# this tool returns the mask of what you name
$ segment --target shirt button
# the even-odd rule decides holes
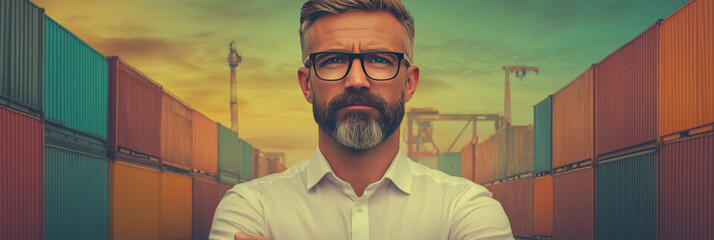
[[[361,213],[362,212],[364,211],[364,208],[361,206],[357,208],[357,211]]]

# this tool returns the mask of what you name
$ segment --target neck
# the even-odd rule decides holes
[[[355,152],[345,149],[337,144],[332,137],[319,130],[319,148],[337,177],[343,180],[351,185],[357,196],[361,196],[368,185],[378,181],[383,177],[399,150],[399,141],[400,131],[399,127],[395,132],[384,141],[372,149],[362,152]]]

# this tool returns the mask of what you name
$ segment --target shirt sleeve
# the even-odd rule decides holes
[[[233,240],[236,233],[240,232],[255,236],[264,236],[264,224],[263,207],[256,193],[244,186],[239,184],[232,189],[228,191],[219,204],[214,215],[210,233],[209,239],[214,240]]]
[[[482,187],[477,185],[473,185],[463,192],[464,193],[455,203],[455,214],[453,224],[451,228],[449,239],[458,240],[471,240],[475,239],[482,240],[509,240],[514,239],[512,233],[509,221],[500,203],[491,197],[492,195],[489,191]]]

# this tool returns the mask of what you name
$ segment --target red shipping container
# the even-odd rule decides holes
[[[44,223],[44,128],[41,119],[21,113],[0,106],[0,239],[43,239]]]
[[[200,174],[193,174],[193,208],[192,217],[193,239],[201,240],[204,239],[208,239],[209,236],[214,214],[222,196],[219,196],[219,188],[218,181],[215,176],[211,176]]]
[[[280,158],[270,158],[266,157],[266,160],[268,164],[268,174],[279,173],[287,169],[286,168],[282,163]]]
[[[581,239],[583,240],[594,239],[594,179],[593,170],[590,166],[563,173],[554,175],[553,184],[553,239]]]
[[[500,202],[505,211],[510,223],[514,237],[531,238],[533,235],[533,210],[533,192],[534,186],[532,177],[527,177],[516,180],[498,184],[492,185],[493,193],[493,198]]]
[[[113,151],[117,151],[121,148],[127,149],[160,158],[161,150],[161,129],[162,87],[137,70],[126,63],[116,56],[111,56],[109,60],[109,74],[110,78],[109,91],[109,107],[108,142]]]
[[[219,195],[219,200],[223,198],[228,190],[232,189],[235,185],[236,184],[228,182],[222,181],[220,181],[219,184],[219,192],[218,197]]]
[[[476,155],[477,154],[475,167],[476,177],[476,183],[484,184],[493,180],[493,171],[491,167],[492,157],[491,153],[493,136],[491,136],[479,144],[478,143]]]
[[[539,177],[534,179],[534,195],[533,199],[534,211],[534,235],[541,236],[553,236],[553,179],[552,175],[545,175],[547,176]]]
[[[461,150],[460,154],[461,158],[461,176],[471,181],[475,180],[474,176],[476,155],[476,145],[474,142],[478,142],[477,136],[476,139],[471,142],[467,143]]]
[[[216,122],[208,118],[199,112],[197,111],[193,111],[193,156],[192,162],[193,168],[207,172],[215,175],[218,171],[217,166],[218,168],[218,126]]]
[[[714,195],[714,134],[710,134],[664,144],[661,149],[661,155],[659,173],[659,195],[658,199],[659,205],[659,221],[658,226],[660,239],[711,239],[714,235]]]
[[[192,169],[193,131],[193,112],[190,106],[179,99],[164,89],[162,96],[161,140],[161,156],[162,164],[170,165],[179,168],[188,170]]]
[[[594,72],[592,66],[562,89],[553,95],[553,111],[552,128],[553,134],[552,138],[553,144],[553,169],[566,165],[590,159],[593,157],[593,86]]]
[[[659,37],[660,21],[657,22],[631,41],[620,48],[597,64],[595,85],[597,93],[596,100],[595,128],[596,132],[596,150],[598,156],[637,145],[656,142],[657,136],[657,89],[659,77]]]

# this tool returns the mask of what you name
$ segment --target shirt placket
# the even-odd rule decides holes
[[[359,198],[355,202],[354,206],[352,210],[352,240],[369,240],[369,213],[368,209],[367,198]]]

